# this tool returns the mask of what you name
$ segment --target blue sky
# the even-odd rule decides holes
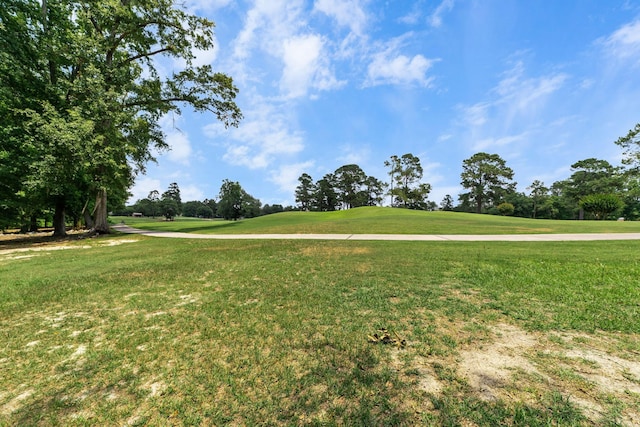
[[[622,152],[613,142],[640,121],[640,1],[594,0],[388,0],[187,0],[186,5],[193,13],[210,18],[216,23],[216,49],[198,53],[198,63],[211,63],[215,70],[230,74],[241,91],[237,101],[245,116],[239,128],[224,129],[212,116],[188,112],[163,118],[162,125],[172,150],[158,155],[158,164],[149,163],[147,173],[136,178],[132,201],[146,197],[150,190],[165,191],[172,181],[179,184],[183,201],[217,197],[223,178],[235,181],[264,204],[295,204],[294,193],[298,177],[305,171],[316,180],[345,164],[356,163],[369,175],[388,181],[384,163],[390,156],[411,153],[419,157],[425,171],[423,181],[433,185],[429,199],[439,204],[447,193],[457,200],[463,160],[480,151],[499,154],[514,171],[520,192],[537,179],[549,185],[570,175],[570,164],[593,156],[619,165]],[[179,62],[162,64],[167,69],[179,70]]]

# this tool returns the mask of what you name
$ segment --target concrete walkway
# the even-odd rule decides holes
[[[115,230],[123,233],[144,235],[155,237],[201,239],[238,240],[266,240],[270,239],[279,240],[330,240],[381,241],[527,241],[531,242],[550,241],[592,241],[615,240],[640,240],[640,233],[601,233],[579,234],[517,234],[495,235],[453,235],[377,234],[197,234],[176,232],[141,230],[120,224],[111,227]]]

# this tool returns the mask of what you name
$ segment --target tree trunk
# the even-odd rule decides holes
[[[99,189],[96,198],[96,205],[94,211],[94,225],[93,229],[98,233],[103,234],[109,234],[110,230],[107,219],[107,194],[106,189]]]
[[[31,214],[29,230],[31,232],[37,232],[38,230],[37,216],[34,213],[32,216]]]
[[[54,229],[53,236],[58,237],[64,237],[67,235],[66,230],[66,223],[65,210],[66,206],[64,198],[61,197],[56,199],[55,204],[55,210],[53,220],[53,225]]]
[[[88,208],[88,204],[89,200],[88,199],[83,208],[82,213],[85,224],[85,229],[93,229],[94,227],[94,223],[90,213],[89,214]]]

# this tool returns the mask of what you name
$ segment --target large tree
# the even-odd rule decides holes
[[[392,205],[415,209],[426,209],[428,195],[431,190],[430,184],[420,182],[423,176],[423,169],[420,163],[420,159],[408,152],[400,157],[394,155],[387,161],[383,164],[390,168],[391,184],[390,193],[392,197]]]
[[[295,193],[295,199],[299,206],[301,210],[306,211],[311,210],[315,203],[316,186],[313,181],[313,179],[308,173],[303,173],[298,179],[299,184],[296,188]]]
[[[618,196],[614,194],[591,194],[581,198],[580,205],[585,211],[592,213],[595,219],[605,220],[609,215],[621,209],[624,204]]]
[[[332,174],[326,174],[323,178],[317,181],[316,186],[316,191],[314,199],[316,204],[315,208],[320,211],[335,211],[339,203],[338,196],[335,187],[335,176]]]
[[[367,200],[366,195],[363,197],[363,186],[365,183],[367,176],[363,170],[357,164],[348,164],[337,169],[333,175],[335,187],[338,191],[338,198],[346,210],[351,208],[365,205]]]
[[[562,190],[562,194],[566,197],[573,203],[576,210],[579,210],[579,219],[583,218],[582,206],[578,203],[583,197],[595,194],[620,194],[624,187],[625,180],[622,168],[613,166],[607,161],[594,158],[588,158],[577,162],[571,165],[572,175],[566,180],[556,183],[556,186]]]
[[[0,28],[2,60],[9,64],[7,68],[19,68],[15,82],[5,76],[0,79],[0,94],[13,82],[13,90],[24,100],[12,111],[21,110],[29,115],[25,122],[33,126],[52,119],[69,122],[69,129],[61,129],[47,141],[47,132],[32,129],[36,142],[31,158],[38,160],[46,156],[38,146],[56,146],[54,153],[64,153],[66,141],[78,129],[91,128],[92,138],[77,140],[72,153],[82,157],[78,163],[83,171],[72,172],[95,196],[95,229],[99,232],[109,232],[106,216],[108,192],[123,194],[132,183],[135,173],[144,171],[145,163],[152,159],[152,149],[167,147],[157,121],[168,112],[180,113],[180,107],[185,105],[202,112],[210,111],[227,126],[238,124],[241,114],[234,101],[237,91],[230,77],[213,71],[210,65],[196,66],[193,62],[195,49],[211,49],[213,45],[213,23],[206,19],[188,14],[172,0],[131,1],[127,0],[87,0],[69,1],[3,0]],[[181,60],[185,67],[166,76],[157,71],[157,62],[160,57]],[[62,195],[56,204],[57,218],[64,223],[64,212],[67,195]],[[11,42],[20,42],[25,49],[4,49]],[[60,180],[65,180],[69,171],[59,168]],[[34,182],[40,179],[37,172],[32,172]],[[36,90],[25,83],[29,81]]]
[[[167,190],[162,195],[163,200],[169,199],[174,201],[177,209],[176,214],[180,215],[182,212],[182,204],[179,187],[177,183],[173,181],[169,186]]]
[[[624,149],[624,154],[623,163],[632,166],[636,173],[640,170],[640,122],[624,136],[619,138],[615,143]]]
[[[242,200],[243,190],[239,183],[225,179],[222,184],[219,194],[217,204],[217,215],[227,220],[236,220],[242,217]]]
[[[259,216],[261,212],[261,201],[252,196],[243,189],[239,183],[225,179],[221,187],[217,204],[217,215],[228,220],[237,220],[243,217],[250,218]]]
[[[372,176],[367,176],[364,183],[364,188],[363,193],[366,197],[366,206],[377,206],[381,204],[387,187],[387,184]]]
[[[492,203],[496,205],[500,202],[501,198],[506,192],[515,188],[515,183],[511,182],[513,178],[513,173],[512,169],[506,166],[506,162],[499,155],[480,152],[463,161],[463,171],[461,175],[461,185],[469,192],[461,194],[461,199],[466,200],[475,204],[476,212],[481,213],[484,206],[488,203]]]
[[[549,193],[549,189],[545,186],[543,182],[539,180],[534,180],[532,184],[527,188],[530,192],[530,197],[532,201],[533,205],[532,218],[536,218],[538,211],[544,204],[548,198]]]

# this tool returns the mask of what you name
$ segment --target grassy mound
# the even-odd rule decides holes
[[[177,217],[175,221],[166,221],[162,218],[153,219],[147,218],[115,217],[111,219],[115,222],[124,222],[128,225],[144,229],[209,234],[249,234],[253,233],[280,234],[312,233],[325,234],[524,234],[571,233],[640,232],[639,222],[537,220],[533,219],[438,211],[430,212],[378,207],[363,207],[348,210],[331,212],[286,212],[238,221],[204,220]]]

